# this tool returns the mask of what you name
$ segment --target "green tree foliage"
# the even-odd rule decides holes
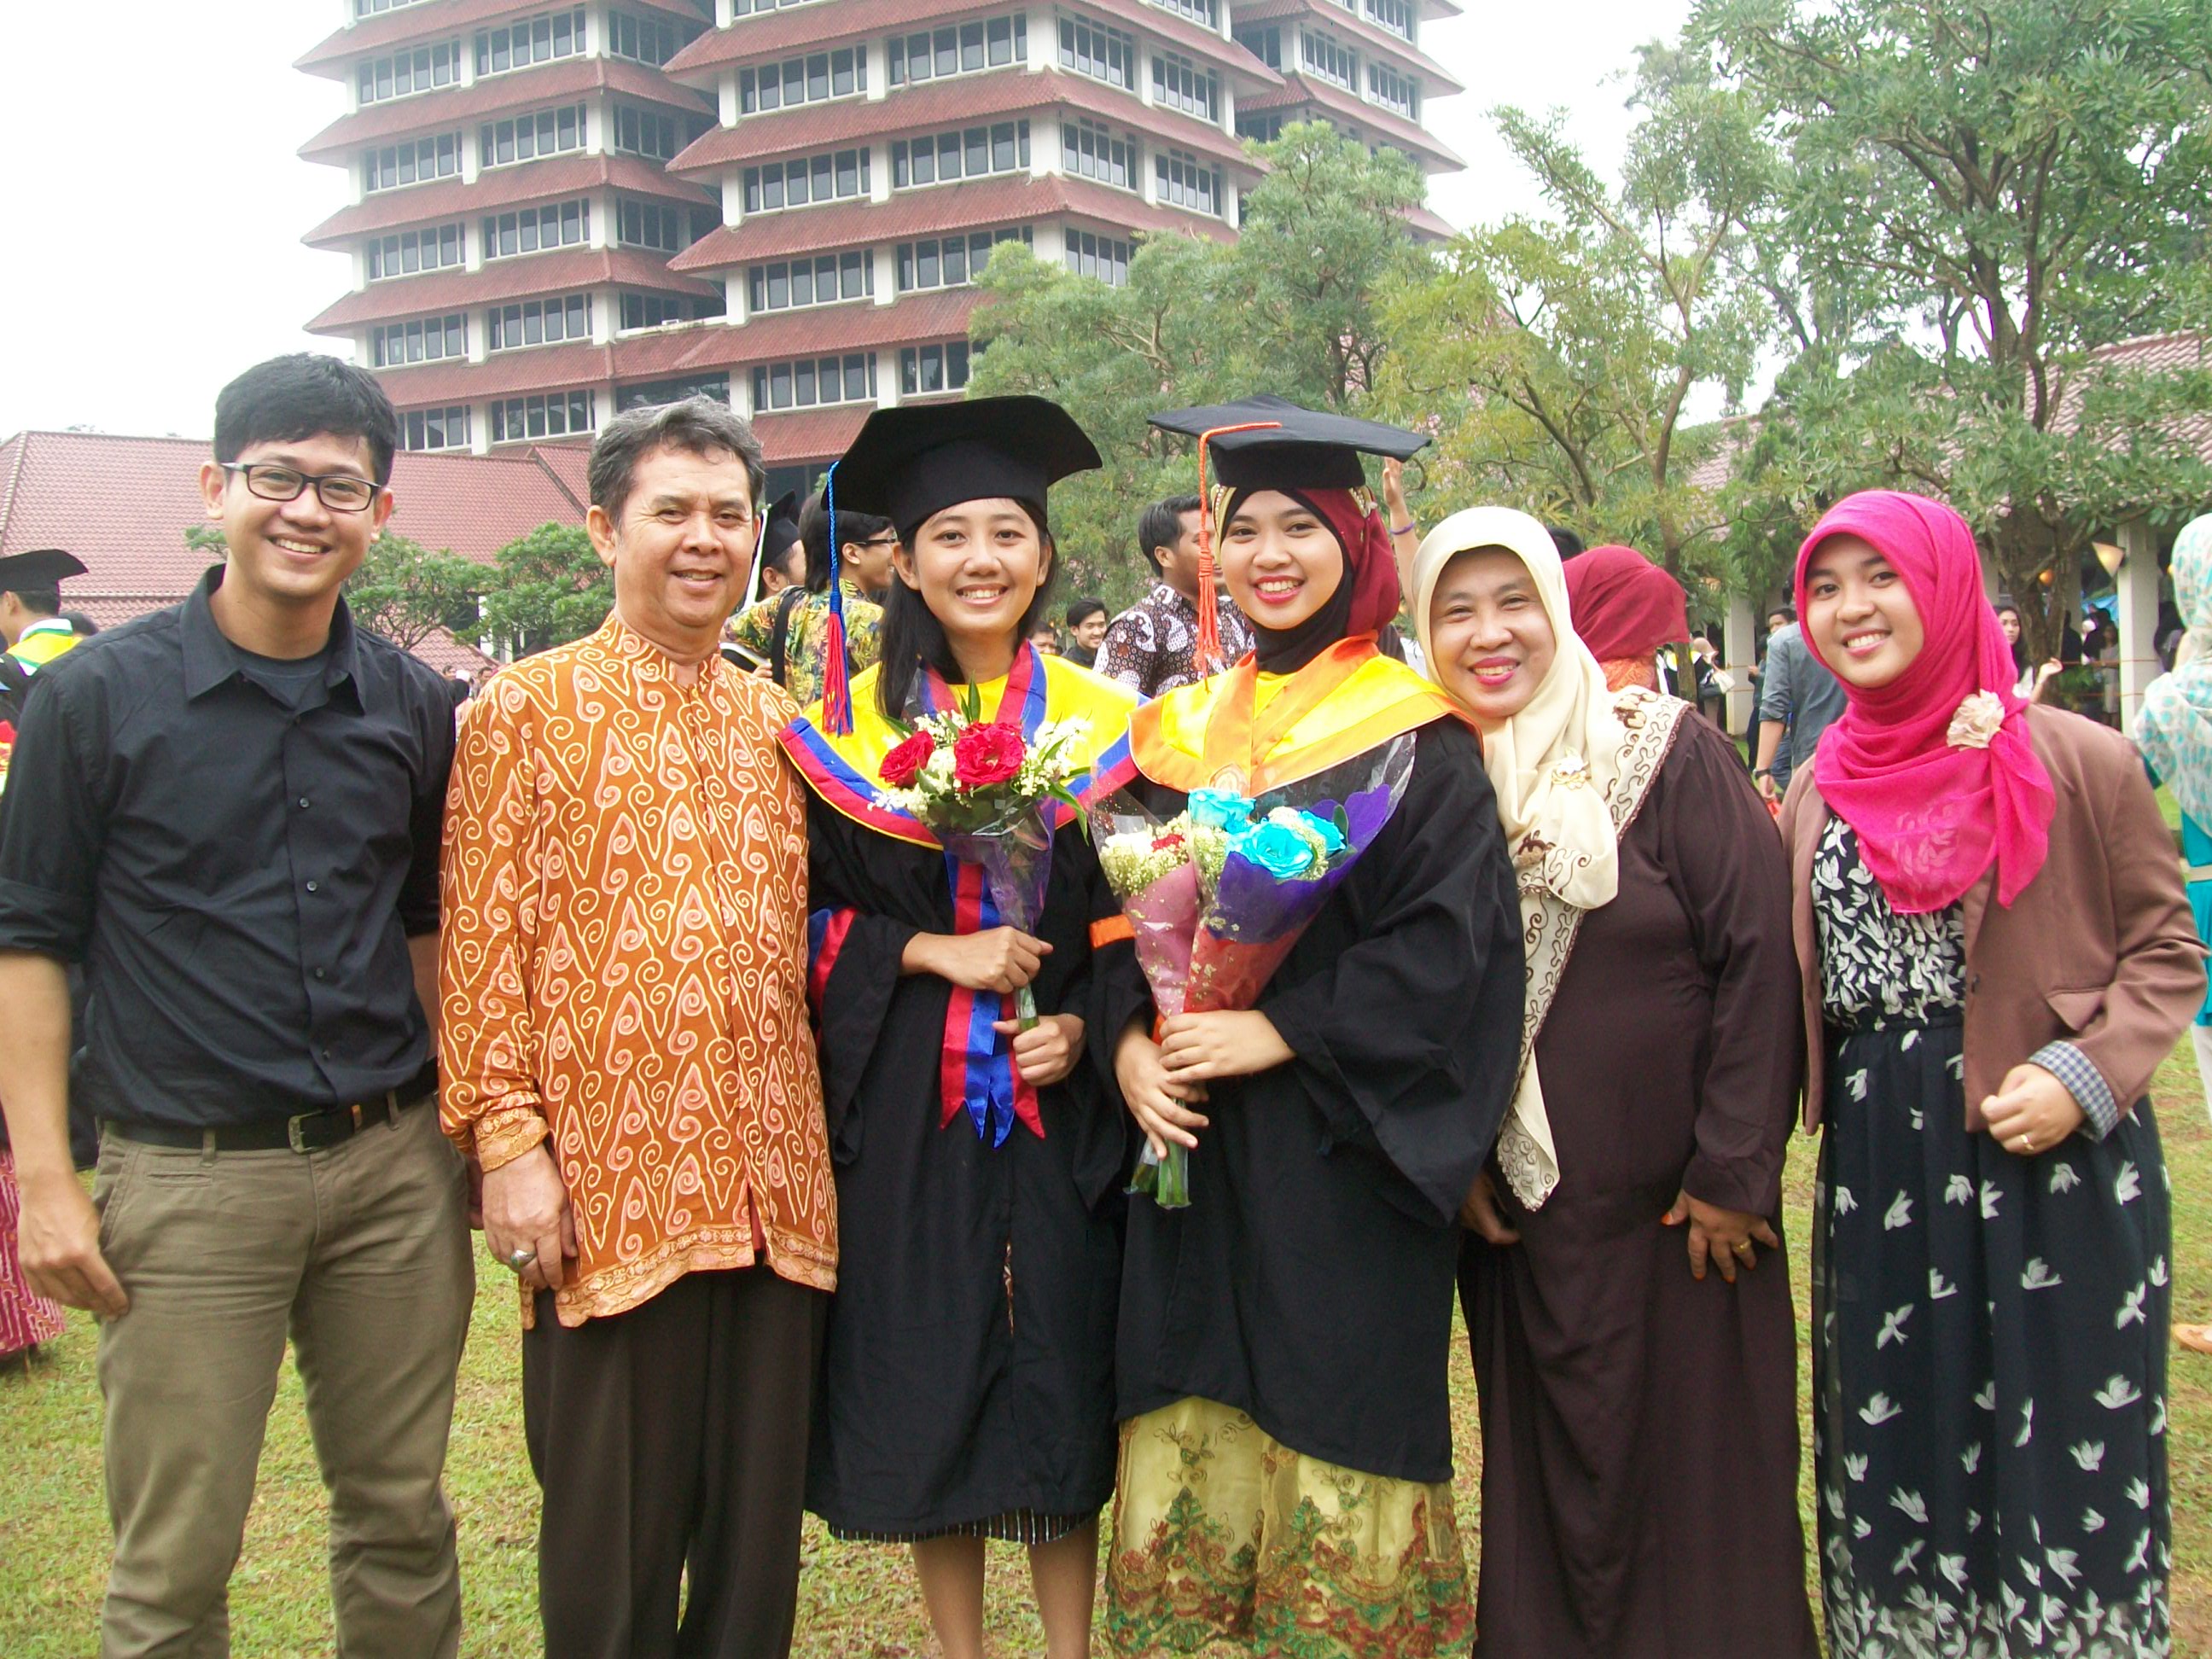
[[[362,562],[345,584],[345,597],[356,623],[411,651],[434,631],[460,622],[464,639],[474,631],[472,623],[488,574],[473,562],[447,551],[431,551],[408,538],[386,533],[373,541]]]
[[[2170,517],[2203,500],[2212,479],[2176,430],[2178,416],[2212,404],[2212,375],[2130,373],[2098,360],[2099,351],[2133,335],[2206,325],[2212,188],[2212,0],[1701,0],[1686,38],[1729,82],[1773,110],[1771,131],[1787,161],[1785,199],[1768,230],[1762,270],[1795,356],[1767,411],[1747,485],[1765,493],[1768,514],[1804,520],[1849,489],[1884,483],[1943,495],[1973,522],[2007,586],[2027,605],[2033,645],[2051,647],[2087,543],[2138,511]]]
[[[1415,471],[1419,516],[1429,520],[1475,501],[1510,500],[1595,539],[1632,541],[1682,577],[1716,574],[1720,562],[1718,503],[1688,483],[1689,473],[1718,434],[1688,423],[1692,398],[1701,392],[1740,401],[1771,326],[1771,306],[1755,278],[1754,233],[1770,213],[1778,183],[1776,155],[1761,135],[1759,108],[1741,91],[1719,84],[1700,60],[1657,46],[1645,47],[1631,103],[1640,110],[1615,186],[1604,181],[1565,135],[1562,120],[1503,108],[1497,118],[1505,142],[1540,184],[1552,217],[1511,219],[1454,241],[1433,272],[1394,287],[1382,305],[1388,332],[1397,343],[1378,385],[1378,407],[1409,424],[1428,420],[1439,439]]]
[[[1162,410],[1272,391],[1319,407],[1356,406],[1396,346],[1375,301],[1389,280],[1403,280],[1422,258],[1401,216],[1421,198],[1420,176],[1409,161],[1340,138],[1322,124],[1303,124],[1256,150],[1273,171],[1245,199],[1241,238],[1232,246],[1171,234],[1141,240],[1125,288],[1073,276],[1011,243],[999,248],[981,283],[993,297],[970,324],[975,340],[990,348],[977,362],[969,396],[1033,392],[1051,397],[1077,413],[1107,465],[1054,489],[1054,527],[1062,558],[1061,597],[1097,592],[1116,608],[1135,599],[1152,578],[1134,544],[1137,517],[1148,501],[1195,489],[1190,442],[1150,429],[1146,417]]]
[[[495,574],[483,603],[485,631],[510,643],[518,655],[546,649],[593,632],[605,620],[613,604],[612,574],[598,556],[583,526],[549,523],[502,548],[496,556]]]

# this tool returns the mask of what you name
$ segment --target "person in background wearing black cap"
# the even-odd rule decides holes
[[[841,1276],[826,1341],[806,1501],[839,1538],[910,1543],[933,1625],[947,1659],[981,1659],[985,1539],[1025,1543],[1050,1656],[1077,1659],[1089,1651],[1098,1512],[1114,1483],[1113,1360],[1127,1131],[1097,1045],[1085,1041],[1104,1006],[1124,1019],[1146,995],[1127,938],[1093,948],[1091,926],[1120,918],[1082,825],[1055,811],[1048,894],[1034,933],[997,925],[980,868],[944,851],[928,828],[882,795],[886,764],[915,718],[974,693],[984,714],[1036,737],[1044,722],[1086,722],[1080,748],[1097,790],[1125,782],[1129,692],[1026,642],[1045,609],[1054,562],[1045,503],[1049,483],[1100,463],[1077,423],[1050,402],[1025,396],[876,412],[828,480],[830,505],[842,518],[848,502],[892,520],[902,542],[884,616],[882,663],[845,685],[834,657],[824,698],[785,734],[785,745],[818,796],[809,814],[816,947],[812,974],[841,1225]],[[999,1016],[1024,983],[1044,1013],[1033,1030]]]
[[[462,1621],[453,1516],[441,1489],[456,1380],[473,1296],[464,1164],[438,1130],[434,1046],[441,824],[454,738],[452,705],[434,671],[352,623],[340,591],[389,517],[398,416],[372,374],[331,357],[301,353],[263,362],[223,387],[200,485],[227,551],[186,600],[106,632],[41,671],[25,713],[0,819],[0,1079],[23,1186],[22,1261],[34,1285],[97,1315],[107,1509],[117,1533],[101,1625],[105,1655],[227,1652],[228,1601],[288,1340],[301,1375],[329,1509],[331,1595],[339,1652],[452,1656]],[[103,1125],[98,1176],[89,1201],[71,1166],[65,1126],[72,1092],[88,1097]],[[85,1063],[72,1079],[65,964],[82,962],[90,983]]]
[[[1154,417],[1154,424],[1194,436],[1260,422],[1265,428],[1214,435],[1200,452],[1220,474],[1211,505],[1229,592],[1257,629],[1255,657],[1139,708],[1132,725],[1132,755],[1145,777],[1171,793],[1216,787],[1258,797],[1401,743],[1413,748],[1412,774],[1395,811],[1279,966],[1253,1011],[1174,1015],[1152,1040],[1149,1009],[1114,1032],[1121,1091],[1157,1152],[1171,1140],[1189,1148],[1189,1207],[1132,1206],[1117,1355],[1122,1434],[1108,1589],[1109,1635],[1128,1654],[1234,1638],[1255,1653],[1367,1656],[1452,1651],[1472,1631],[1474,1607],[1453,1508],[1447,1376],[1461,1210],[1514,1092],[1521,1027],[1522,969],[1516,885],[1475,736],[1449,701],[1376,644],[1401,602],[1392,547],[1363,483],[1360,453],[1408,455],[1425,441],[1395,429],[1258,399]]]
[[[787,492],[770,507],[764,523],[761,539],[759,591],[764,599],[780,599],[786,592],[804,592],[805,581],[805,550],[801,540],[796,491]]]
[[[830,596],[833,566],[841,591],[845,641],[844,671],[848,677],[878,660],[882,595],[890,581],[896,533],[887,519],[845,510],[838,515],[839,546],[830,547],[829,514],[818,493],[798,514],[796,523],[805,560],[804,586],[763,600],[742,611],[731,626],[729,639],[742,659],[766,672],[802,708],[821,696],[831,609]]]
[[[9,756],[33,678],[40,669],[71,650],[80,641],[76,629],[61,614],[60,582],[86,571],[82,562],[65,551],[48,548],[0,559],[0,789],[4,787]]]

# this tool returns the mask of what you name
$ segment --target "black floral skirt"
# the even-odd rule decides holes
[[[2160,1656],[2169,1653],[2169,1526],[2165,1399],[2171,1244],[2167,1182],[2148,1099],[2101,1144],[2077,1134],[2041,1156],[2021,1158],[1965,1127],[1960,1026],[1893,1024],[1831,1039],[1826,1121],[1814,1222],[1814,1436],[1825,1610],[1833,1656]]]

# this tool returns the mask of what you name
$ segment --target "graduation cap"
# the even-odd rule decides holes
[[[57,591],[64,580],[87,573],[87,567],[71,554],[58,549],[40,549],[0,559],[0,592],[45,592]]]
[[[1361,453],[1407,459],[1430,442],[1426,436],[1379,422],[1306,409],[1273,394],[1262,394],[1231,403],[1169,411],[1150,416],[1151,426],[1197,439],[1201,517],[1196,656],[1201,672],[1209,675],[1223,665],[1219,641],[1212,499],[1206,479],[1210,457],[1219,485],[1237,495],[1258,490],[1358,489],[1365,485]]]
[[[929,517],[966,501],[1005,497],[1031,503],[1042,510],[1052,483],[1103,465],[1100,455],[1076,421],[1055,403],[1036,396],[1012,396],[877,410],[871,415],[853,444],[830,471],[825,486],[832,548],[839,545],[835,519],[840,506],[889,518],[909,546]],[[848,679],[844,664],[842,583],[833,580],[823,683],[823,723],[835,734],[852,730]]]
[[[787,492],[768,508],[761,539],[761,558],[770,563],[779,561],[800,538],[798,492]]]

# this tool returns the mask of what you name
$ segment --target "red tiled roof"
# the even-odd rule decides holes
[[[1450,95],[1465,90],[1464,85],[1436,60],[1391,31],[1328,0],[1235,0],[1234,17],[1237,26],[1307,15],[1331,32],[1346,35],[1419,72],[1425,95]]]
[[[629,193],[697,205],[709,205],[714,199],[710,191],[672,177],[658,166],[632,155],[570,155],[484,170],[472,181],[453,179],[375,194],[331,216],[301,239],[310,247],[343,247],[355,237],[542,200],[559,199],[605,185]]]
[[[672,173],[708,173],[718,182],[720,171],[729,165],[873,139],[977,123],[1010,114],[1066,107],[1135,128],[1190,150],[1219,159],[1255,177],[1267,171],[1233,135],[1179,112],[1143,106],[1134,95],[1116,91],[1091,78],[1054,70],[1032,74],[989,76],[925,83],[893,93],[879,102],[844,100],[745,118],[735,126],[720,126],[704,134],[669,164]],[[1048,135],[1032,134],[1034,142],[1057,142]]]
[[[1231,240],[1237,233],[1220,221],[1148,204],[1133,194],[1080,179],[1048,175],[994,178],[896,193],[884,204],[859,203],[755,216],[738,226],[720,228],[671,261],[672,270],[716,270],[802,252],[821,252],[922,235],[1020,222],[1069,211],[1122,230],[1199,234]]]
[[[186,597],[215,556],[185,546],[185,527],[205,522],[198,476],[210,451],[205,441],[27,430],[0,444],[0,557],[40,546],[65,546],[88,567],[64,590],[67,604],[107,628]],[[580,523],[583,495],[562,475],[581,470],[535,447],[489,456],[403,453],[394,459],[392,532],[488,565],[501,547],[547,522]],[[486,665],[479,653],[441,632],[416,647],[416,654],[443,672]]]
[[[477,648],[458,639],[441,627],[411,647],[411,654],[448,678],[463,669],[478,679],[500,667],[498,662]]]
[[[2055,431],[2069,434],[2076,429],[2087,391],[2100,370],[2109,368],[2154,375],[2192,369],[2212,369],[2212,333],[2172,332],[2123,340],[2093,352],[2086,367],[2066,385],[2052,423]],[[2204,410],[2163,423],[2166,431],[2212,465],[2212,410]]]
[[[812,51],[889,31],[1003,9],[1006,0],[836,0],[835,6],[823,3],[745,18],[699,36],[665,66],[670,76],[710,84],[720,70],[734,64],[778,58],[787,53]],[[1085,0],[1087,9],[1125,25],[1141,28],[1166,43],[1225,68],[1237,81],[1261,86],[1279,85],[1280,77],[1241,45],[1139,0]],[[1032,62],[1057,50],[1052,43],[1031,42]]]
[[[1438,164],[1433,170],[1464,170],[1465,162],[1422,126],[1384,109],[1328,81],[1294,72],[1286,76],[1285,89],[1239,100],[1239,115],[1279,109],[1286,112],[1309,104],[1319,106],[1325,117],[1358,123],[1367,131],[1409,153],[1431,158]]]
[[[849,448],[875,405],[864,404],[756,416],[750,423],[763,447],[768,465],[775,465],[835,459]]]
[[[356,58],[401,43],[428,42],[508,16],[548,9],[549,0],[427,0],[364,20],[335,32],[295,62],[295,68],[342,80]],[[624,0],[625,3],[675,16],[711,28],[711,19],[685,0]]]
[[[793,310],[765,315],[741,325],[708,323],[629,337],[613,345],[614,373],[620,380],[629,381],[822,354],[867,350],[896,344],[967,336],[969,319],[987,297],[977,289],[963,289],[914,295],[884,307],[864,302]]]
[[[574,248],[489,262],[476,271],[450,270],[377,282],[338,301],[306,325],[308,332],[343,334],[363,324],[611,283],[709,298],[715,291],[704,283],[673,274],[660,256],[632,250]]]
[[[372,105],[338,118],[299,149],[302,159],[349,164],[356,147],[404,134],[444,131],[495,113],[543,106],[601,89],[704,114],[711,110],[694,90],[677,84],[656,70],[626,60],[576,58],[491,76],[467,86],[457,86]]]
[[[378,379],[394,404],[403,409],[443,405],[522,393],[606,384],[611,379],[610,347],[603,344],[577,343],[490,353],[480,364],[455,360],[379,372]]]

